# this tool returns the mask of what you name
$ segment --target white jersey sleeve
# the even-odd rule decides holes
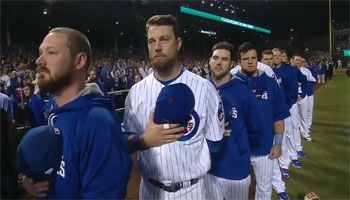
[[[208,85],[206,96],[206,109],[207,115],[206,122],[204,128],[204,130],[205,138],[212,141],[217,141],[222,139],[225,130],[224,123],[225,123],[223,105],[217,91],[212,84],[209,81],[205,83]]]
[[[230,70],[230,74],[234,75],[235,74],[239,71],[241,70],[241,66],[239,65],[237,65],[237,66]]]
[[[300,70],[301,71],[303,75],[305,75],[308,81],[312,82],[316,82],[316,80],[313,76],[310,70],[304,67],[301,67]]]
[[[133,99],[134,101],[138,99],[135,96],[135,87],[132,87],[129,92],[126,98],[125,103],[125,110],[123,119],[122,128],[123,132],[129,132],[133,133],[142,134],[142,132],[140,128],[141,124],[138,124],[138,120],[136,120],[136,111],[134,107],[132,106],[134,105],[136,105],[131,102]]]
[[[267,75],[272,78],[276,80],[276,76],[271,67],[263,63],[259,62],[258,63],[257,68],[265,72],[266,74]]]

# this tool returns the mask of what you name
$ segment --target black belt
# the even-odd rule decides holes
[[[183,188],[191,186],[195,184],[199,181],[199,178],[195,178],[197,179],[191,179],[190,181],[180,182],[168,184],[164,184],[156,180],[152,179],[148,179],[150,183],[151,183],[155,186],[164,190],[168,192],[175,192]]]

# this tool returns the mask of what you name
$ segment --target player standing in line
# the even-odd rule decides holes
[[[213,46],[211,56],[209,60],[212,82],[216,87],[223,103],[225,112],[225,121],[228,122],[228,127],[231,131],[230,137],[225,137],[220,151],[211,155],[211,168],[205,178],[205,184],[207,192],[207,199],[248,199],[249,186],[250,182],[250,149],[248,137],[248,133],[253,134],[257,134],[257,130],[262,126],[258,125],[259,120],[256,119],[256,99],[247,85],[248,81],[242,79],[230,74],[230,69],[233,64],[233,55],[234,49],[231,43],[225,42],[220,42]]]
[[[273,169],[273,173],[272,186],[273,188],[277,193],[280,199],[283,200],[289,199],[289,197],[286,192],[286,188],[285,183],[282,179],[281,173],[279,165],[278,159],[276,159],[274,160]],[[270,50],[264,50],[262,53],[261,61],[265,64],[270,66],[272,70],[273,66],[273,52]],[[282,82],[278,81],[276,77],[275,78],[276,80],[281,88],[282,88],[281,83]],[[282,148],[287,144],[283,143],[282,143]]]
[[[317,75],[313,68],[309,66],[309,65],[306,58],[304,56],[302,59],[302,66],[306,68],[311,72],[312,76],[316,81],[316,82],[313,81],[309,82],[309,84],[307,90],[308,99],[307,104],[307,121],[309,133],[305,138],[306,139],[311,141],[311,134],[310,136],[312,121],[313,110],[314,98],[313,94],[314,92],[314,87],[317,82]],[[308,136],[310,137],[307,137]]]
[[[204,199],[206,195],[205,193],[203,177],[210,168],[210,151],[218,151],[225,130],[224,123],[224,116],[222,104],[217,92],[212,84],[207,80],[180,67],[178,61],[178,54],[182,44],[176,19],[170,15],[156,15],[147,20],[146,28],[149,56],[150,61],[155,70],[154,73],[148,76],[132,87],[126,99],[125,106],[126,106],[123,125],[124,130],[135,134],[130,136],[128,140],[137,142],[140,150],[138,156],[138,161],[142,177],[140,189],[140,199]],[[198,113],[199,119],[194,122],[199,124],[197,131],[189,127],[183,127],[178,124],[167,124],[159,125],[154,123],[152,112],[155,106],[158,95],[162,88],[177,83],[184,83],[191,89],[195,97],[195,104],[194,111]],[[187,133],[191,133],[195,131],[193,135],[185,140],[177,140]],[[156,144],[151,146],[156,146],[150,148],[149,144]]]
[[[292,162],[294,167],[301,168],[301,164],[299,160],[298,161],[298,156],[305,156],[304,152],[301,151],[297,153],[296,147],[301,143],[300,138],[300,133],[298,125],[298,120],[299,114],[298,110],[297,101],[305,97],[305,93],[307,85],[307,81],[305,76],[300,72],[300,70],[287,64],[281,64],[281,52],[278,48],[272,49],[274,56],[274,71],[277,77],[277,80],[280,81],[285,95],[287,105],[289,109],[291,116],[285,120],[285,133],[283,139],[283,143],[287,145],[282,145],[282,154],[279,159],[279,163],[281,168],[282,178],[290,178],[289,169],[289,165],[292,160]],[[298,82],[301,82],[302,94],[298,98]]]
[[[63,141],[62,161],[55,182],[43,182],[33,183],[32,179],[27,177],[23,179],[23,184],[28,192],[38,197],[65,199],[85,199],[89,198],[96,199],[106,198],[111,199],[121,199],[126,197],[126,189],[130,173],[131,158],[127,150],[126,142],[121,131],[120,124],[116,122],[115,113],[109,99],[104,97],[96,84],[85,84],[87,69],[91,63],[91,47],[87,37],[78,31],[70,28],[60,27],[50,30],[39,47],[40,55],[36,61],[40,73],[39,86],[41,90],[53,92],[58,106],[50,116],[47,123],[61,130]]]
[[[262,115],[260,124],[264,124],[262,130],[259,130],[259,137],[258,142],[254,142],[251,146],[251,164],[254,170],[257,182],[255,199],[271,199],[272,189],[273,165],[274,161],[273,160],[278,158],[281,154],[281,148],[284,129],[284,119],[290,115],[284,100],[283,92],[276,81],[268,76],[262,71],[257,69],[257,52],[251,43],[244,42],[238,49],[238,58],[239,64],[243,69],[235,75],[244,79],[248,79],[248,84],[257,99],[257,114]]]
[[[301,56],[298,54],[294,54],[291,58],[291,66],[299,70],[301,75],[305,78],[306,82],[305,88],[304,86],[302,90],[302,84],[299,80],[298,83],[298,98],[297,102],[298,108],[298,121],[297,123],[299,136],[293,135],[295,136],[294,140],[296,145],[297,154],[299,158],[305,158],[306,156],[304,152],[302,151],[301,136],[307,131],[306,114],[307,110],[306,105],[307,107],[306,101],[307,97],[306,93],[308,85],[308,76],[304,75],[301,69]],[[303,95],[305,97],[300,97]]]
[[[299,119],[300,125],[300,130],[301,136],[307,140],[307,141],[311,142],[310,132],[309,127],[308,110],[309,100],[308,100],[310,92],[309,91],[311,86],[312,88],[315,82],[316,84],[316,80],[313,76],[310,70],[307,68],[305,59],[303,58],[299,55],[294,55],[293,57],[293,61],[296,62],[292,65],[298,67],[303,75],[307,78],[308,83],[307,88],[306,95],[303,100],[302,99],[299,103],[298,101],[300,121]],[[302,89],[299,86],[300,90],[299,91]],[[297,58],[301,57],[300,58],[300,59]]]

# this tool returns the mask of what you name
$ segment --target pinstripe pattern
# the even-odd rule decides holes
[[[293,140],[292,142],[293,142],[296,151],[302,151],[301,140],[301,136],[299,128],[299,108],[297,104],[298,103],[295,103],[290,110],[290,112],[292,119]],[[297,159],[297,154],[295,151],[295,157],[292,149],[289,149],[289,151],[291,151],[290,157],[294,160],[295,159]]]
[[[308,103],[308,96],[305,96],[303,100],[298,103],[299,113],[299,126],[301,135],[307,135],[309,133],[307,117],[307,113],[308,107],[307,109]]]
[[[282,179],[280,168],[278,161],[278,159],[274,159],[273,162],[273,172],[272,185],[274,190],[278,193],[285,192],[286,190],[285,183]]]
[[[251,180],[250,175],[247,177],[241,180],[233,180],[225,179],[211,175],[212,174],[206,174],[204,177],[204,182],[207,193],[206,199],[227,199],[244,200],[248,199],[249,189],[249,185]]]
[[[273,160],[269,160],[268,155],[264,156],[251,156],[251,164],[254,170],[255,175],[256,179],[256,190],[255,199],[265,199],[263,200],[271,199],[272,191],[272,185],[273,165]]]
[[[192,185],[192,186],[181,189],[179,191],[175,192],[167,192],[159,188],[152,185],[149,181],[145,180],[142,177],[140,188],[140,199],[150,199],[154,200],[155,199],[176,200],[199,200],[206,199],[206,191],[202,188],[204,188],[204,182],[203,178],[200,179],[197,184]]]
[[[190,139],[186,141],[179,141],[163,145],[159,147],[155,147],[139,152],[138,159],[140,170],[144,178],[150,178],[167,183],[187,181],[191,179],[201,177],[206,174],[210,167],[210,159],[209,150],[205,138],[214,141],[222,140],[224,129],[224,120],[219,121],[218,116],[218,111],[220,99],[215,89],[210,82],[186,70],[170,84],[180,83],[184,83],[191,88],[195,97],[195,109],[199,116],[200,122],[197,133]],[[146,129],[149,116],[154,109],[157,97],[164,85],[154,78],[154,74],[152,74],[141,81],[132,87],[126,99],[123,126],[124,131],[138,133],[144,133]],[[152,197],[157,198],[159,190],[155,190]]]
[[[310,132],[312,123],[313,112],[314,96],[312,95],[310,96],[308,96],[307,103],[308,104],[307,107],[307,123],[308,129]]]
[[[291,157],[293,159],[297,159],[297,155],[295,145],[293,141],[294,138],[292,124],[292,117],[290,116],[284,120],[285,122],[285,126],[282,143],[282,148],[281,146],[282,153],[278,160],[281,168],[289,169],[289,165],[291,161]],[[292,107],[290,110],[290,113],[292,113]]]

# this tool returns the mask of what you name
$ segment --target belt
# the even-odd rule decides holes
[[[167,184],[164,184],[156,180],[152,179],[148,179],[150,183],[157,187],[162,189],[168,192],[175,192],[183,188],[191,186],[195,184],[199,181],[199,178],[195,178],[197,179],[192,179],[189,181],[180,182]]]

